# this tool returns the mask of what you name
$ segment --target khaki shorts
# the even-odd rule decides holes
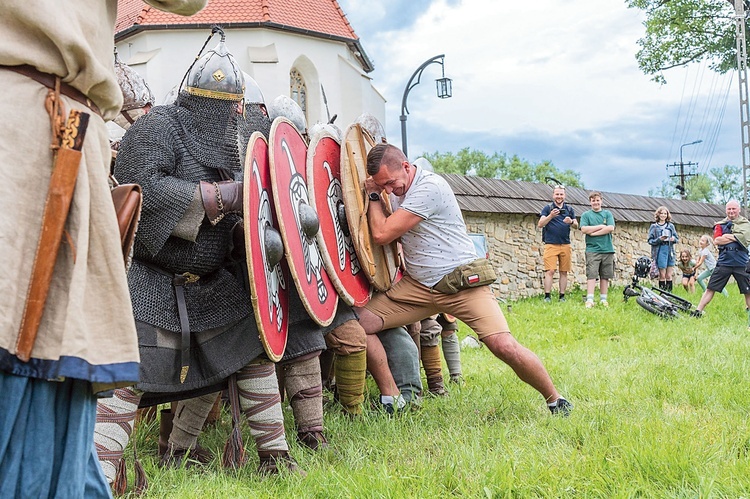
[[[466,289],[454,294],[446,294],[435,291],[421,284],[408,276],[405,276],[384,293],[376,293],[364,307],[384,320],[383,330],[412,323],[441,312],[448,313],[463,321],[478,335],[479,339],[495,334],[510,332],[507,322],[489,286],[482,286]]]
[[[614,278],[614,253],[604,253],[586,252],[586,276],[588,280],[600,278],[601,279],[610,280]]]
[[[555,271],[559,263],[559,272],[570,272],[572,267],[572,252],[570,244],[545,244],[544,249],[543,259],[545,271]]]

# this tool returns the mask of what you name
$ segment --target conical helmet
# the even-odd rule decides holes
[[[245,91],[244,77],[232,54],[227,49],[223,32],[220,41],[215,48],[207,52],[197,60],[188,73],[186,85],[186,89],[189,94],[204,97],[223,100],[238,101],[243,99]]]
[[[123,95],[124,101],[122,111],[128,111],[133,109],[142,108],[155,103],[155,98],[144,78],[134,70],[119,59],[119,56],[115,50],[115,61],[114,63],[116,76]]]
[[[278,95],[272,102],[268,110],[269,114],[269,118],[273,121],[279,116],[283,116],[291,121],[301,134],[305,134],[307,130],[306,118],[305,117],[304,112],[296,101],[285,95]]]
[[[369,113],[363,113],[356,119],[355,123],[358,123],[363,128],[370,133],[371,136],[375,139],[375,143],[377,144],[386,142],[384,128],[380,121],[373,115]]]
[[[266,106],[263,94],[256,80],[243,71],[243,75],[245,83],[245,94],[244,92],[245,105],[254,104],[258,104],[265,108]]]
[[[434,168],[431,163],[427,159],[423,157],[420,157],[415,160],[413,164],[414,164],[427,171],[434,172]]]

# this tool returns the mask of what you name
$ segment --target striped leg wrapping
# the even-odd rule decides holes
[[[237,380],[241,409],[247,418],[251,433],[255,441],[258,451],[277,450],[288,451],[288,445],[285,437],[280,395],[274,364],[267,361],[262,361],[249,364],[238,371]]]
[[[133,430],[136,413],[141,396],[140,392],[132,388],[122,388],[114,391],[113,397],[99,400],[97,404],[96,424],[94,434],[94,440],[100,464],[107,480],[110,484],[114,482],[119,468],[123,468],[119,472],[124,474],[124,461],[121,460],[124,450],[128,443]]]

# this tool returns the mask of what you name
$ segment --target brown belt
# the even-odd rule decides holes
[[[50,89],[55,89],[55,81],[57,76],[47,73],[42,72],[29,65],[22,65],[12,66],[0,65],[0,68],[10,70],[28,77],[36,81],[42,85]],[[66,83],[60,82],[60,93],[84,105],[101,117],[101,113],[97,105],[84,95],[82,92]]]

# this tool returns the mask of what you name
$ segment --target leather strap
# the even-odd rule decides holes
[[[181,359],[180,382],[184,383],[189,370],[190,334],[190,329],[184,290],[185,285],[188,285],[198,281],[201,277],[192,273],[176,274],[167,271],[151,263],[137,260],[142,265],[160,274],[171,277],[178,309],[178,314],[180,322],[181,334],[181,341],[180,345]]]
[[[34,67],[30,65],[22,65],[12,66],[0,65],[0,69],[5,69],[10,70],[28,77],[36,81],[42,85],[50,89],[54,89],[57,76],[39,71]],[[60,93],[84,105],[101,117],[101,113],[97,105],[94,103],[80,91],[66,83],[61,82],[60,87]]]
[[[184,286],[188,281],[188,277],[181,275],[175,275],[173,281],[178,309],[181,331],[181,361],[180,382],[184,384],[189,368],[190,331],[190,329],[184,293]]]

